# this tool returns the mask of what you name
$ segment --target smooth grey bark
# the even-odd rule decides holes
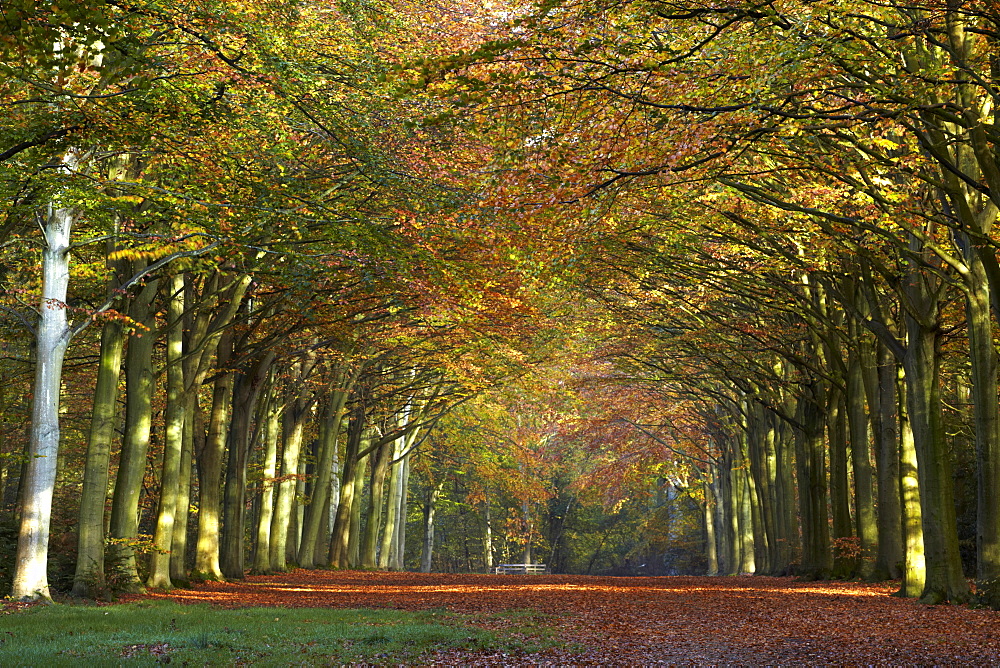
[[[870,342],[862,346],[863,377],[876,453],[878,546],[872,576],[872,580],[901,579],[903,574],[904,555],[900,479],[900,442],[898,428],[896,382],[897,368],[887,350],[876,342]]]
[[[424,507],[424,525],[420,572],[425,573],[431,573],[434,544],[436,504],[444,485],[443,481],[428,487]],[[521,558],[530,559],[530,541],[526,549],[527,553]],[[530,563],[529,560],[523,563]]]
[[[354,474],[353,486],[354,494],[349,516],[350,525],[347,549],[347,564],[349,568],[358,568],[360,564],[362,505],[364,486],[370,455],[364,455],[359,458]],[[361,453],[366,451],[371,439],[371,430],[367,430],[363,433],[360,448]]]
[[[187,416],[191,417],[197,406],[197,394],[207,378],[213,356],[218,373],[213,386],[212,404],[207,436],[194,438],[193,456],[199,483],[196,550],[192,579],[221,580],[220,549],[222,466],[230,420],[229,416],[235,380],[234,372],[228,368],[233,352],[234,337],[231,325],[243,303],[252,281],[245,273],[229,280],[216,270],[204,283],[199,296],[192,276],[186,276],[185,288],[186,300],[192,307],[187,310],[185,331],[184,370]],[[193,311],[196,302],[200,306]]]
[[[966,319],[969,342],[973,404],[973,415],[976,451],[977,491],[976,539],[977,549],[977,579],[981,581],[1000,577],[1000,401],[998,397],[998,356],[994,341],[994,328],[991,316],[991,289],[982,257],[984,245],[993,253],[992,244],[981,244],[978,248],[967,235],[956,234],[956,238],[961,240],[966,264]]]
[[[62,366],[72,335],[66,312],[66,301],[69,282],[70,248],[70,234],[76,213],[71,208],[58,208],[50,203],[44,226],[45,246],[42,255],[42,292],[36,329],[36,361],[31,432],[25,476],[22,481],[23,501],[14,568],[12,597],[16,599],[50,599],[47,571],[48,543],[53,492],[56,480],[60,433],[59,414]],[[68,158],[63,161],[66,169],[72,170],[75,166]]]
[[[283,417],[283,444],[281,462],[281,476],[278,484],[270,535],[270,567],[272,571],[282,572],[289,569],[288,558],[290,544],[293,549],[296,541],[290,539],[290,533],[294,526],[293,520],[294,504],[299,481],[299,468],[305,421],[308,416],[310,403],[304,390],[295,389],[296,396],[292,397],[287,403]],[[312,369],[312,363],[307,365],[299,364],[295,375],[301,384]]]
[[[707,569],[707,575],[712,576],[718,575],[720,571],[719,566],[717,547],[717,540],[715,528],[715,495],[707,476],[703,481],[705,501],[701,506],[703,511],[705,532]]]
[[[411,453],[403,455],[402,466],[402,490],[399,505],[398,520],[394,534],[392,556],[390,562],[390,568],[400,571],[404,569],[405,561],[405,554],[408,500],[408,493]]]
[[[832,525],[832,535],[834,551],[833,560],[833,575],[837,578],[846,578],[854,575],[855,560],[849,547],[853,533],[850,509],[850,498],[848,472],[847,416],[843,392],[838,388],[831,388],[828,392],[827,427],[829,455],[829,490]]]

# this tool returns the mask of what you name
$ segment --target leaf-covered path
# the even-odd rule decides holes
[[[194,589],[148,596],[237,607],[252,606],[429,609],[440,608],[473,615],[531,608],[547,615],[546,624],[559,628],[562,637],[578,648],[572,652],[554,651],[532,656],[441,656],[441,663],[483,664],[570,663],[819,664],[931,664],[1000,665],[1000,613],[952,606],[929,606],[889,596],[892,586],[849,583],[802,583],[789,578],[739,577],[610,578],[579,576],[512,576],[316,571],[298,570],[287,574],[249,577],[243,582],[198,584]],[[492,627],[506,622],[486,621]]]

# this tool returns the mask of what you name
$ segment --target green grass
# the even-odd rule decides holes
[[[224,610],[202,605],[183,605],[166,602],[144,602],[100,607],[77,605],[39,606],[0,616],[0,666],[103,666],[172,664],[194,666],[291,666],[338,665],[355,662],[386,664],[413,663],[436,652],[463,652],[498,651],[515,654],[530,653],[558,645],[554,634],[539,618],[529,616],[516,622],[517,633],[487,631],[470,625],[473,618],[440,611],[410,612],[391,610],[283,609],[259,608]]]

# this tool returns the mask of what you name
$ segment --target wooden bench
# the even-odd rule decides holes
[[[492,572],[495,574],[544,574],[548,572],[548,567],[544,564],[525,564],[501,564],[493,568]]]

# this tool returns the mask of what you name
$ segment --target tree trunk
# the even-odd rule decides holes
[[[362,433],[365,429],[363,404],[359,401],[355,403],[349,423],[347,443],[335,519],[332,532],[329,556],[329,565],[333,568],[348,568],[348,550],[350,539],[351,510],[355,499],[355,490],[354,481],[356,477],[355,470],[358,465],[358,455]]]
[[[221,569],[224,577],[243,579],[245,559],[244,549],[246,482],[247,459],[249,454],[251,421],[260,391],[275,356],[274,352],[263,352],[246,364],[242,374],[238,375],[234,388],[233,413],[228,440],[229,457],[227,461],[223,511],[223,529],[220,560]]]
[[[846,578],[854,575],[855,561],[849,547],[853,533],[850,509],[850,498],[847,459],[847,419],[843,392],[833,387],[828,393],[827,429],[829,448],[829,485],[832,522],[832,536],[834,543],[833,574],[834,578]]]
[[[720,571],[719,566],[717,548],[717,540],[715,528],[715,504],[714,499],[715,495],[707,478],[703,482],[705,500],[701,505],[704,517],[706,547],[707,575],[712,576],[718,575]]]
[[[900,477],[899,486],[901,493],[901,525],[904,544],[904,562],[902,584],[899,594],[908,597],[917,597],[923,595],[926,579],[926,564],[924,552],[923,534],[917,457],[912,433],[906,408],[906,386],[900,383],[898,393],[900,400],[899,408],[900,442],[899,467]]]
[[[431,573],[434,542],[436,502],[443,488],[443,481],[428,488],[424,509],[424,536],[421,557],[421,565],[420,572],[425,573]],[[530,543],[529,543],[527,559],[530,558]]]
[[[138,525],[139,499],[146,468],[152,418],[152,399],[154,379],[152,364],[152,354],[155,341],[155,313],[151,305],[157,289],[157,280],[151,280],[132,301],[129,315],[140,327],[129,339],[125,359],[126,405],[125,430],[114,489],[109,531],[111,543],[106,560],[114,588],[137,593],[142,589],[138,574],[133,543],[138,537]]]
[[[887,350],[876,343],[874,347],[870,345],[865,348],[870,351],[871,362],[863,364],[866,371],[864,377],[872,421],[872,429],[876,441],[878,492],[878,550],[872,577],[877,580],[900,579],[903,575],[904,556],[900,480],[900,446],[897,425],[897,411],[898,399],[896,391],[897,367]]]
[[[107,320],[102,328],[101,347],[85,465],[78,524],[78,548],[73,590],[73,596],[93,597],[105,593],[106,584],[104,571],[105,541],[105,521],[108,493],[110,457],[117,415],[118,388],[124,349],[124,333],[121,320]]]
[[[16,599],[50,599],[47,571],[48,543],[53,492],[56,479],[60,432],[59,417],[62,365],[71,337],[66,310],[66,300],[69,281],[70,235],[75,212],[67,208],[56,208],[50,205],[44,230],[45,244],[42,260],[42,295],[36,332],[36,360],[31,429],[26,476],[22,482],[23,502],[15,562],[12,597]]]
[[[271,573],[271,525],[273,520],[275,483],[277,468],[278,443],[281,437],[282,402],[277,395],[273,370],[267,396],[263,420],[264,448],[260,502],[257,520],[256,547],[251,571],[255,574]]]
[[[937,318],[937,297],[925,286],[926,277],[912,276],[909,288],[910,301],[919,312],[906,314],[908,345],[904,358],[909,416],[917,457],[926,570],[926,581],[921,600],[930,603],[946,601],[961,603],[969,599],[969,587],[963,576],[958,546],[956,513],[954,503],[952,464],[943,429],[941,406],[939,342],[941,335]]]
[[[347,378],[343,370],[339,370],[334,376],[334,386],[329,395],[320,432],[320,449],[316,464],[316,476],[310,503],[306,508],[303,524],[303,532],[298,557],[300,568],[314,568],[320,553],[319,539],[321,526],[328,516],[333,466],[339,439],[340,428],[346,409],[346,404],[350,388],[344,386]]]
[[[827,495],[825,467],[825,455],[822,443],[824,422],[814,381],[800,397],[797,412],[801,428],[796,430],[796,455],[800,513],[802,517],[802,576],[809,579],[823,579],[829,576],[832,564],[829,543],[829,521],[827,511]]]
[[[197,458],[199,485],[198,533],[194,571],[192,577],[203,580],[223,580],[220,562],[220,531],[222,467],[229,422],[229,413],[236,374],[230,370],[224,370],[214,383],[212,404],[207,435],[204,446]],[[220,370],[226,369],[232,356],[234,338],[230,330],[219,339],[217,355],[217,365]]]
[[[355,469],[353,482],[354,494],[350,512],[350,526],[347,550],[347,564],[349,568],[358,568],[360,564],[362,504],[365,476],[370,459],[370,455],[359,457],[358,463]],[[366,429],[362,436],[360,451],[364,453],[368,448],[372,434],[370,429]]]
[[[153,588],[172,589],[170,565],[175,518],[178,512],[180,473],[184,425],[184,382],[182,362],[183,344],[181,325],[184,312],[183,289],[183,276],[178,274],[171,277],[167,284],[167,318],[165,435],[159,504],[154,539],[155,549],[151,555],[147,586]]]
[[[374,454],[371,469],[371,478],[367,522],[365,528],[361,549],[360,564],[363,569],[373,569],[376,565],[376,553],[378,533],[381,523],[381,512],[384,500],[385,479],[392,456],[394,442],[388,442],[381,445]]]
[[[390,568],[399,571],[404,570],[408,500],[408,488],[411,454],[407,452],[402,461],[402,472],[401,493],[398,514],[399,519],[394,533],[392,555],[390,562]]]
[[[865,397],[863,375],[864,371],[862,357],[858,349],[862,344],[857,332],[857,324],[852,320],[849,326],[852,336],[853,344],[849,352],[846,373],[846,402],[852,470],[854,475],[854,503],[857,532],[860,543],[858,573],[864,580],[871,580],[875,570],[875,559],[878,543],[878,527],[876,518],[870,454],[869,423],[865,407]]]
[[[272,571],[283,572],[289,569],[288,560],[288,548],[291,529],[294,525],[292,517],[299,479],[299,465],[305,420],[308,414],[305,396],[301,395],[290,401],[285,410],[283,421],[283,438],[281,479],[277,486],[277,494],[270,535],[270,567]],[[297,375],[301,381],[307,372],[300,368]]]
[[[969,344],[974,415],[977,473],[977,517],[976,530],[977,552],[977,580],[982,581],[1000,577],[1000,403],[998,393],[997,353],[994,342],[994,331],[991,315],[991,290],[981,255],[982,249],[974,246],[971,239],[964,234],[955,236],[963,241],[964,255],[968,271],[966,283],[966,307]],[[989,252],[994,253],[992,246],[987,246]]]

